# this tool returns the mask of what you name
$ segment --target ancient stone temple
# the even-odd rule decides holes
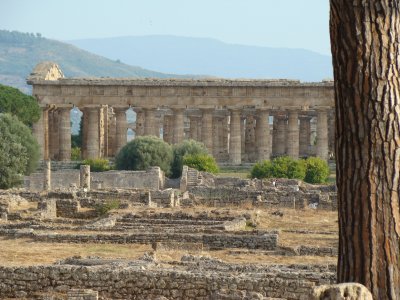
[[[192,139],[202,141],[220,163],[238,164],[266,159],[280,155],[286,155],[296,158],[314,155],[327,160],[333,149],[334,128],[333,117],[334,99],[333,82],[304,83],[294,80],[268,80],[184,79],[86,78],[64,78],[62,71],[55,63],[43,62],[36,66],[27,81],[33,88],[33,94],[42,108],[41,118],[32,129],[41,147],[42,158],[65,161],[71,158],[71,129],[70,114],[73,107],[79,108],[83,113],[83,143],[82,150],[83,158],[112,157],[127,143],[127,127],[134,129],[135,136],[152,135],[159,137],[172,144],[178,143],[185,139]],[[136,114],[135,126],[128,126],[126,114],[127,109],[132,109]]]

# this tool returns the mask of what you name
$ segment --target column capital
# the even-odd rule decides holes
[[[128,110],[129,108],[129,106],[112,106],[114,112],[119,111],[124,111],[124,112]]]
[[[333,109],[333,107],[325,106],[314,106],[313,109],[317,112],[327,112]]]

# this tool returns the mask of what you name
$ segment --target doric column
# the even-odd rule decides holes
[[[143,136],[144,134],[144,125],[145,119],[144,112],[142,109],[138,108],[135,109],[136,115],[136,128],[135,137],[139,136]]]
[[[88,107],[85,109],[85,113],[87,113],[87,122],[86,139],[87,137],[86,144],[86,157],[84,158],[98,158],[99,156],[99,124],[98,126],[99,120],[99,111],[98,113],[99,108],[95,107]]]
[[[115,149],[115,153],[117,154],[120,150],[120,149],[126,145],[127,141],[127,123],[126,112],[127,108],[125,107],[113,107],[114,110],[116,118],[116,128]]]
[[[163,139],[166,143],[171,144],[173,143],[173,116],[169,115],[164,115],[163,126]]]
[[[183,107],[178,109],[173,109],[173,123],[174,127],[173,134],[173,144],[177,144],[182,142],[184,138],[184,111]]]
[[[116,154],[115,150],[116,148],[116,120],[115,113],[109,117],[108,128],[108,156],[115,156]]]
[[[212,109],[204,109],[203,111],[202,124],[202,141],[205,145],[208,150],[208,151],[211,155],[213,152],[213,139],[212,135],[213,123],[213,114],[214,110]]]
[[[198,130],[198,117],[191,116],[189,117],[190,123],[190,139],[192,139],[198,141],[199,141]]]
[[[257,153],[257,160],[260,161],[265,160],[269,160],[270,158],[269,146],[270,140],[269,116],[269,111],[265,109],[260,109],[257,114],[256,125],[256,131]]]
[[[253,115],[248,115],[246,119],[245,138],[245,148],[246,156],[248,161],[251,162],[255,160],[256,149],[255,138],[255,119]]]
[[[275,115],[274,118],[274,146],[273,144],[274,150],[274,155],[277,156],[281,156],[285,154],[286,142],[286,116],[284,115]]]
[[[328,128],[329,148],[329,152],[327,153],[332,153],[333,156],[335,153],[335,136],[336,128],[335,115],[334,111],[330,111],[328,119],[328,124],[329,124]]]
[[[224,131],[223,122],[225,118],[220,116],[215,116],[213,119],[213,155],[217,161],[218,160],[219,160],[223,151],[224,135],[223,137]]]
[[[40,118],[37,122],[33,124],[32,128],[33,134],[35,137],[39,145],[40,153],[40,158],[42,161],[45,157],[45,134],[44,119],[43,117],[46,111],[42,108],[40,111]]]
[[[316,153],[317,157],[319,157],[325,160],[328,160],[328,117],[327,110],[322,109],[317,111],[317,136]]]
[[[230,137],[229,154],[231,163],[237,165],[241,164],[241,158],[242,154],[241,149],[242,145],[241,120],[241,111],[239,110],[232,110],[231,112],[230,123]]]
[[[69,107],[63,107],[58,109],[59,111],[59,160],[62,161],[67,161],[71,159],[71,129],[70,112],[71,108]]]
[[[52,110],[48,112],[48,118],[49,128],[52,128],[49,132],[49,158],[53,160],[58,160],[59,150],[59,122],[58,111],[56,110]]]
[[[46,192],[47,191],[51,190],[51,162],[50,160],[46,160],[45,162],[44,171],[44,177],[43,188]]]
[[[157,122],[156,124],[155,108],[145,108],[144,111],[144,135],[153,135],[157,137],[159,137],[159,130]]]
[[[309,152],[311,136],[311,128],[310,123],[311,117],[307,116],[301,116],[300,119],[299,141],[299,151],[300,155],[304,157],[309,156]]]
[[[245,139],[246,135],[245,124],[246,118],[241,116],[240,125],[241,141],[241,152],[243,155],[246,151],[245,146]]]
[[[292,158],[297,159],[299,158],[299,132],[298,115],[298,111],[294,110],[289,110],[288,113],[288,127],[286,143],[287,141],[287,152],[288,156]]]

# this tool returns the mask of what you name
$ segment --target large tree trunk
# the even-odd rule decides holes
[[[400,62],[399,51],[400,15],[400,0],[331,0],[331,18],[330,27],[335,81],[336,105],[336,150],[340,240],[339,241],[338,282],[358,282],[369,288],[377,300],[386,299],[400,299],[400,266],[399,247],[400,223],[399,200],[400,152],[400,110],[399,83]]]

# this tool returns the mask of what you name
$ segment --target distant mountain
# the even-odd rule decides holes
[[[166,74],[128,65],[115,60],[115,61],[87,52],[69,44],[44,38],[37,34],[22,33],[14,31],[10,31],[0,30],[0,83],[16,87],[29,94],[30,88],[25,82],[26,77],[30,74],[36,64],[42,61],[52,61],[58,63],[64,73],[68,77],[156,77],[160,78],[171,77],[176,77],[178,75]]]
[[[181,74],[205,74],[218,77],[237,78],[276,78],[299,79],[303,81],[319,81],[333,77],[331,57],[307,50],[301,49],[275,48],[238,45],[224,43],[215,39],[203,38],[196,38],[156,35],[154,36],[137,36],[96,39],[75,40],[69,42],[81,48],[114,60],[118,59],[128,64],[137,65],[162,72]]]

